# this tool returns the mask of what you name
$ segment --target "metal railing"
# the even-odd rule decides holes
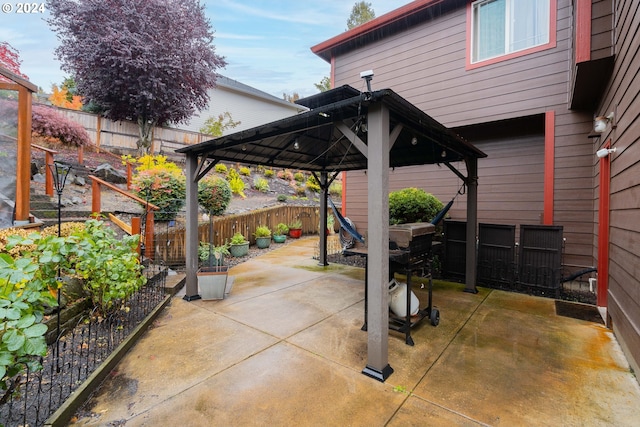
[[[76,323],[76,327],[56,340],[53,344],[49,345],[46,357],[39,359],[43,368],[36,372],[29,372],[15,379],[13,385],[17,392],[10,394],[6,402],[0,402],[0,424],[6,427],[15,426],[41,426],[65,401],[72,393],[82,385],[111,354],[165,298],[165,287],[167,270],[163,268],[154,272],[148,271],[149,278],[146,285],[129,298],[126,305],[129,309],[119,311],[115,314],[102,318],[92,311],[84,314]],[[56,355],[56,348],[61,349]]]

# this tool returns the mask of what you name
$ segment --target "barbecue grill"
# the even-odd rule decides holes
[[[401,317],[389,312],[389,329],[405,333],[405,343],[413,346],[414,342],[411,336],[411,328],[419,324],[424,318],[429,318],[433,326],[438,326],[440,317],[439,310],[433,307],[432,300],[432,277],[431,272],[432,250],[432,242],[435,231],[435,225],[428,223],[411,223],[389,226],[389,281],[397,273],[406,274],[407,279],[406,300],[406,316]],[[417,273],[428,278],[428,299],[426,307],[418,310],[417,314],[411,316],[411,298],[412,276]],[[355,248],[343,251],[345,256],[354,255],[367,257],[367,248]],[[365,274],[365,303],[364,324],[361,330],[367,330],[367,311],[368,289],[367,282],[368,270]]]

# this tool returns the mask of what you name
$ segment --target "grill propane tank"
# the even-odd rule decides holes
[[[394,278],[389,283],[389,305],[394,314],[400,317],[406,317],[406,297],[407,287],[406,283],[399,282]],[[411,315],[416,315],[419,310],[419,300],[412,290],[411,292]]]

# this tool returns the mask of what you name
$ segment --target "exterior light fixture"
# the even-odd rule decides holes
[[[299,148],[299,143],[297,139],[294,142],[293,147],[295,150],[299,150],[300,146]]]
[[[605,132],[608,126],[608,124],[612,122],[614,118],[614,113],[612,112],[605,116],[599,116],[594,118],[594,131],[599,134]]]
[[[444,158],[448,157],[447,156],[447,154],[446,150],[443,149],[441,153],[441,157]]]
[[[418,141],[416,137],[414,137],[416,136],[412,137],[411,141],[411,145],[415,146],[416,144],[417,146]]]
[[[615,147],[613,148],[603,148],[597,151],[596,154],[598,158],[604,158],[611,154],[616,152],[617,150],[617,148]]]

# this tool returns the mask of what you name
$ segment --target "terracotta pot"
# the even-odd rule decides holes
[[[301,237],[302,233],[302,229],[290,229],[289,232],[289,236],[296,239]]]

